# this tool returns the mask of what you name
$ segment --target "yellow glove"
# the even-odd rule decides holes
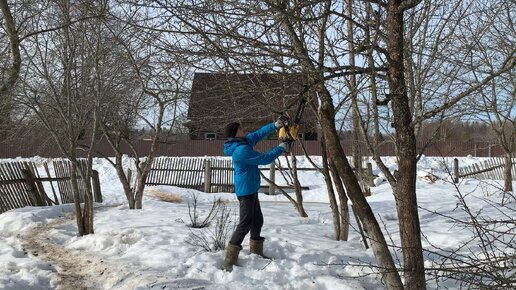
[[[297,124],[293,124],[288,127],[289,131],[289,134],[287,134],[287,132],[285,129],[285,127],[280,128],[278,135],[279,135],[279,140],[282,141],[293,141],[298,139],[298,130],[299,128]]]

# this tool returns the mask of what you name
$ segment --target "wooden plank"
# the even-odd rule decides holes
[[[186,160],[183,158],[177,158],[179,161],[180,166],[179,179],[179,187],[184,187],[186,183],[186,180],[183,174],[181,174],[182,170],[186,169],[187,165]]]
[[[8,210],[16,208],[19,204],[15,195],[14,187],[10,184],[5,184],[1,187],[3,187],[3,191],[5,192],[5,198],[4,200],[7,206]],[[2,163],[0,168],[0,172],[2,175],[2,179],[6,181],[13,177],[10,176],[6,163]]]
[[[179,174],[181,173],[170,171],[165,171],[164,170],[163,175],[161,182],[167,185],[172,185],[176,183],[173,176],[175,172],[175,174]],[[176,157],[164,157],[163,160],[162,168],[164,169],[169,168],[174,169]]]
[[[167,185],[172,185],[176,182],[174,181],[176,173],[174,168],[175,164],[174,165],[175,162],[173,157],[161,157],[159,173],[159,178],[155,181],[162,184]],[[166,176],[166,180],[163,180],[163,176]]]
[[[504,172],[505,162],[505,158],[500,158],[500,161],[501,165],[499,169],[499,180],[504,180]]]
[[[203,179],[202,181],[203,175],[203,171],[202,173],[203,168],[203,164],[205,159],[203,159],[199,158],[195,160],[197,161],[196,168],[199,169],[196,173],[196,180],[195,182],[197,186],[201,187],[203,184]]]
[[[157,174],[155,182],[157,183],[164,184],[163,180],[164,172],[162,171],[156,171]],[[157,165],[157,168],[161,169],[163,168],[163,164],[165,161],[164,162],[164,157],[160,157],[156,165]]]
[[[177,157],[168,157],[167,159],[169,168],[173,170],[169,173],[170,177],[168,184],[171,185],[176,186],[180,185],[181,173],[180,162],[181,158]]]
[[[171,164],[170,168],[174,171],[171,172],[171,180],[170,185],[175,186],[180,186],[180,178],[181,174],[180,169],[180,158],[176,157],[170,157]]]
[[[157,181],[157,182],[162,184],[166,184],[164,180],[166,173],[164,171],[160,171],[159,173],[159,177]],[[161,157],[160,160],[159,164],[159,168],[165,168],[166,161],[166,157]]]
[[[491,168],[493,168],[492,173],[490,177],[491,177],[490,179],[496,180],[500,178],[498,178],[499,172],[497,167],[499,164],[499,160],[496,158],[491,158],[493,159],[488,159],[490,163]]]
[[[13,183],[9,185],[10,189],[10,194],[13,201],[13,208],[18,208],[23,207],[27,205],[31,205],[31,201],[27,201],[20,193],[19,183]],[[17,178],[16,174],[14,173],[14,169],[12,165],[12,162],[7,162],[9,163],[5,163],[5,165],[4,169],[7,174],[7,178],[11,179],[20,179],[19,177]]]
[[[228,184],[231,184],[223,191],[230,192],[234,192],[234,170],[231,159],[226,159],[225,163],[226,167],[227,168],[232,170],[228,171],[226,170]]]
[[[65,202],[63,203],[73,203],[74,201],[72,185],[71,179],[63,182],[64,188],[64,192],[66,196]],[[62,177],[71,175],[68,173],[70,172],[69,163],[63,160],[59,162],[61,166],[60,168],[61,174]]]
[[[194,181],[194,177],[195,171],[191,169],[195,169],[196,162],[195,161],[193,158],[189,158],[189,161],[188,159],[189,166],[185,172],[187,173],[187,179],[188,187],[191,188],[195,188],[196,186],[195,182]]]
[[[163,171],[160,172],[161,174],[160,182],[164,184],[168,184],[170,183],[169,172],[161,170]],[[166,169],[169,165],[171,162],[171,158],[169,157],[162,157],[161,162],[161,169]]]
[[[157,158],[153,158],[152,165],[151,163],[151,168],[148,174],[146,179],[145,184],[153,183],[154,179],[155,170],[156,162]],[[127,169],[130,170],[130,168]]]
[[[73,202],[73,198],[71,197],[71,193],[69,189],[69,186],[71,181],[67,180],[58,180],[58,188],[61,199],[61,203],[64,204]],[[56,177],[64,177],[65,175],[64,163],[63,160],[54,160],[53,162],[54,172]]]
[[[184,160],[185,164],[185,167],[183,171],[180,173],[182,173],[184,182],[185,182],[184,187],[187,188],[192,188],[192,180],[190,179],[191,173],[190,171],[186,171],[192,168],[192,159],[190,158],[186,158],[186,156]]]
[[[149,177],[146,181],[146,182],[150,181],[151,183],[155,183],[158,179],[158,172],[154,170],[160,167],[158,165],[159,161],[159,157],[153,159],[151,169],[152,177],[150,180]],[[137,172],[136,167],[134,173],[134,174],[136,178]]]
[[[192,158],[185,157],[187,158],[184,159],[185,163],[185,168],[182,173],[185,185],[183,185],[187,188],[192,188],[192,184],[193,185],[190,178],[192,172],[187,170],[191,169],[193,164],[192,162]]]
[[[493,167],[491,178],[492,179],[496,180],[499,179],[499,171],[497,166],[501,165],[500,164],[500,160],[497,158],[496,158],[489,159],[489,160],[491,164],[492,169]]]
[[[12,185],[10,184],[4,184],[0,187],[4,193],[4,203],[6,206],[7,210],[10,210],[16,208],[19,204],[15,196],[15,193]],[[11,177],[7,168],[7,164],[5,163],[0,163],[0,171],[1,179],[5,181],[6,181],[13,177]]]
[[[185,157],[181,158],[180,158],[182,162],[183,166],[181,171],[180,173],[182,185],[183,188],[188,188],[189,186],[188,175],[186,171],[184,170],[188,169],[189,165],[189,159]]]
[[[30,161],[31,162],[28,162],[30,172],[31,172],[34,178],[34,182],[36,183],[36,189],[38,192],[43,201],[45,206],[49,206],[52,205],[52,204],[49,198],[46,193],[43,185],[41,180],[40,179],[40,175],[36,165],[34,162]]]
[[[230,185],[228,187],[225,191],[230,192],[234,192],[234,170],[233,166],[232,161],[231,159],[226,159],[226,164],[228,168],[231,168],[231,172],[227,172],[228,176],[228,180]]]
[[[36,201],[29,196],[28,194],[23,194],[25,193],[27,189],[24,183],[17,183],[12,185],[14,189],[13,193],[17,199],[19,203],[18,207],[31,206],[35,206],[36,205]],[[24,178],[21,174],[21,170],[16,162],[11,162],[6,164],[11,176],[16,179]]]

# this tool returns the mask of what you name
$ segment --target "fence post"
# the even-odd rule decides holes
[[[93,190],[95,201],[96,202],[102,203],[103,201],[102,195],[101,192],[101,188],[99,178],[99,172],[96,170],[92,170],[93,188]]]
[[[274,187],[275,179],[275,162],[270,163],[269,178],[271,182],[269,182],[269,195],[275,195],[275,185]]]
[[[211,164],[211,160],[207,159],[205,159],[205,167],[204,186],[204,192],[209,193],[211,193],[211,179],[212,175]]]
[[[459,181],[459,160],[456,158],[454,158],[454,183],[458,183]]]
[[[35,181],[35,177],[33,175],[30,171],[26,169],[22,169],[21,172],[27,186],[27,188],[29,192],[33,198],[36,206],[44,206],[46,205],[43,200],[37,189]]]

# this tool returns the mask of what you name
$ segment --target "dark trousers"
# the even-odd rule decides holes
[[[260,235],[261,229],[263,225],[263,217],[258,197],[258,193],[253,194],[241,197],[238,197],[239,203],[239,223],[236,228],[234,232],[230,241],[231,244],[240,246],[242,243],[246,235],[251,231],[251,239],[259,240],[261,238]]]

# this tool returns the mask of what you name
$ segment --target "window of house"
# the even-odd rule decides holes
[[[204,135],[204,139],[207,140],[216,140],[217,138],[217,134],[215,133],[205,133]]]

